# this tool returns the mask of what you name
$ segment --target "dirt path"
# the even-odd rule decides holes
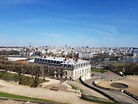
[[[31,88],[27,86],[19,85],[12,83],[4,81],[5,80],[0,80],[0,85],[4,87],[0,87],[0,91],[3,92],[14,94],[19,95],[31,97],[44,99],[48,100],[52,100],[53,101],[66,103],[73,104],[96,104],[94,103],[85,101],[79,98],[80,96],[80,94],[75,93],[71,92],[63,91],[58,90],[60,91],[53,91],[48,89],[40,88]]]

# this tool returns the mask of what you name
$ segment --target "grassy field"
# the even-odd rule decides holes
[[[90,71],[95,72],[101,72],[101,73],[108,72],[108,70],[104,70],[102,71],[102,69],[93,69]]]
[[[126,65],[126,63],[115,63],[114,65],[117,67]]]
[[[78,87],[75,86],[71,84],[68,84],[73,88],[71,89],[77,90],[81,90],[79,91],[83,92],[83,90],[78,88]]]
[[[32,101],[45,102],[53,102],[54,104],[54,101],[47,100],[43,99],[34,98],[22,96],[11,94],[0,92],[0,97],[4,98],[2,97],[7,98],[19,100],[24,100],[29,101],[27,100]],[[56,104],[62,104],[64,103],[60,103],[56,102]]]
[[[78,88],[75,86],[71,84],[69,84],[72,88],[73,89],[77,90]]]

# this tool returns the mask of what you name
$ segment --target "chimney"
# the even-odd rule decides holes
[[[78,62],[78,55],[79,54],[75,53],[71,55],[73,56],[72,57],[74,61]]]
[[[42,54],[42,58],[44,58],[44,54]]]
[[[46,56],[45,54],[44,58],[48,57]]]
[[[78,62],[78,58],[75,58],[75,61]]]
[[[72,54],[72,59],[74,60],[75,59],[74,54],[73,52]]]
[[[69,57],[67,56],[65,56],[65,61],[69,60]]]
[[[47,57],[50,55],[46,54],[46,58]]]

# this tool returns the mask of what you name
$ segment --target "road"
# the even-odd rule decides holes
[[[113,81],[121,79],[122,77],[110,71],[104,73],[92,72],[92,75],[93,73],[95,77],[98,77],[99,76],[105,80],[115,80]]]
[[[121,92],[108,90],[103,89],[99,88],[96,87],[96,88],[100,90],[113,97],[117,99],[118,101],[123,102],[130,104],[138,104],[138,102],[125,94]],[[116,80],[121,78],[121,77],[111,72],[109,72],[104,74],[100,73],[94,73],[94,75],[99,76],[100,76],[104,79],[109,80]],[[98,79],[100,78],[94,78],[90,79],[84,82],[93,87],[95,87],[92,84],[93,81]]]

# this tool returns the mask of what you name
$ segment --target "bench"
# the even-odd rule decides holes
[[[59,88],[57,87],[54,87],[50,88],[50,90],[58,91]]]

